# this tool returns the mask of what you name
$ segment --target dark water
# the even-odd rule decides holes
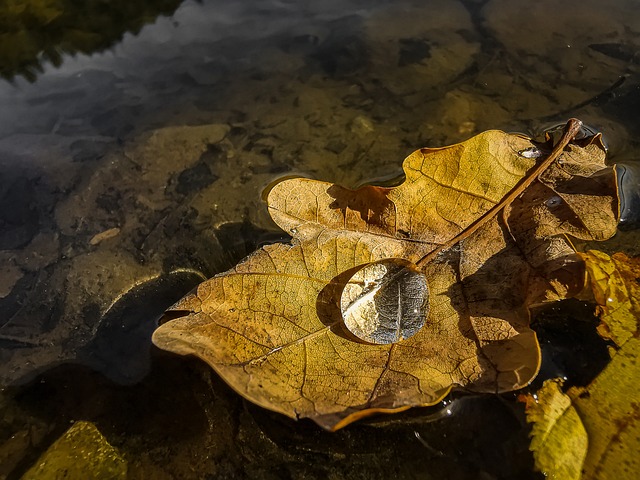
[[[497,396],[454,395],[454,403],[364,422],[330,435],[308,422],[293,422],[245,403],[199,361],[166,354],[151,347],[149,337],[161,312],[203,279],[228,268],[260,244],[284,238],[268,218],[260,191],[280,175],[302,174],[352,187],[373,179],[397,177],[403,158],[418,147],[448,145],[490,128],[534,134],[574,116],[605,135],[611,163],[624,163],[626,230],[598,248],[638,253],[637,215],[640,140],[640,20],[637,1],[393,1],[201,1],[75,2],[60,0],[39,11],[35,2],[12,2],[0,7],[0,226],[0,452],[0,478],[19,478],[74,420],[91,420],[128,461],[130,478],[540,478],[533,470],[522,407],[512,394]],[[577,385],[589,382],[606,360],[606,347],[597,340],[590,308],[570,301],[539,314],[535,321],[546,358],[541,378],[560,375]]]

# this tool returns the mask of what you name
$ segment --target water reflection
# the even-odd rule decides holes
[[[81,2],[65,0],[55,0],[44,2],[33,0],[16,1],[9,0],[0,4],[0,76],[10,80],[19,75],[30,81],[35,81],[39,72],[43,71],[46,63],[58,67],[63,63],[65,57],[104,51],[120,41],[126,32],[137,34],[144,25],[154,21],[158,15],[171,15],[182,0],[160,0],[152,2],[144,1],[116,0],[108,2],[97,0],[88,0]]]

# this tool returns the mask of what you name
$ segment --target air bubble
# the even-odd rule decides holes
[[[524,158],[538,158],[542,155],[542,151],[536,147],[531,147],[518,151],[518,155]]]

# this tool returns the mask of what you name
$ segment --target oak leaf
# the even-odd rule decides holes
[[[393,412],[439,402],[455,385],[482,392],[506,392],[527,385],[539,370],[540,354],[536,336],[529,326],[529,305],[573,295],[583,285],[583,266],[564,234],[599,240],[609,238],[616,229],[617,199],[613,169],[604,165],[605,151],[599,135],[572,141],[581,123],[572,119],[558,144],[536,144],[524,136],[490,130],[459,144],[443,148],[423,148],[411,154],[404,162],[405,182],[394,188],[366,186],[354,191],[333,184],[304,178],[286,179],[272,187],[266,200],[273,220],[292,236],[291,242],[265,246],[228,271],[205,282],[171,308],[152,337],[156,346],[181,354],[194,354],[209,363],[236,391],[256,404],[295,418],[309,417],[325,428],[334,430],[373,412]],[[340,301],[347,285],[362,284],[357,275],[368,265],[382,261],[402,265],[423,275],[429,295],[423,327],[390,343],[364,341],[346,328]],[[398,305],[403,305],[403,289],[398,288]],[[395,313],[401,320],[402,308]]]

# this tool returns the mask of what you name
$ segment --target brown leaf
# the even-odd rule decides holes
[[[405,182],[394,188],[368,186],[354,191],[323,182],[303,178],[283,180],[269,191],[267,202],[273,220],[292,235],[292,243],[264,246],[234,268],[209,280],[168,310],[166,321],[154,333],[153,342],[161,348],[182,354],[194,354],[205,360],[239,393],[255,403],[294,418],[309,417],[327,429],[334,430],[373,412],[389,412],[438,402],[457,384],[483,393],[507,391],[527,385],[538,372],[540,354],[535,334],[529,327],[528,305],[573,294],[583,285],[583,266],[562,234],[569,233],[584,238],[606,238],[615,232],[617,204],[613,171],[604,164],[605,152],[598,136],[568,145],[580,124],[572,120],[561,144],[538,160],[537,146],[523,136],[490,130],[453,147],[417,150],[404,161]],[[364,341],[347,328],[341,312],[341,299],[347,285],[364,284],[356,275],[365,265],[392,258],[425,275],[428,292],[428,315],[422,328],[396,342]],[[583,190],[580,178],[589,186]]]

